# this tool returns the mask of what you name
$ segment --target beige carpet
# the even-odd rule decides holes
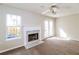
[[[23,47],[16,49],[14,49],[14,50],[3,53],[0,55],[79,55],[79,42],[78,41],[70,40],[62,40],[54,38],[50,38],[46,40],[45,41],[44,43],[33,48],[28,49],[28,50]]]

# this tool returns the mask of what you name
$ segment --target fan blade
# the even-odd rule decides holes
[[[46,14],[50,12],[49,8],[48,10],[45,11],[41,14]]]

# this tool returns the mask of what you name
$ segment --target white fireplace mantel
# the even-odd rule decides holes
[[[24,40],[25,48],[27,49],[33,47],[42,43],[44,42],[41,40],[41,28],[39,27],[25,27],[23,28],[24,32],[23,35],[24,33]],[[37,40],[33,40],[35,41],[28,42],[28,34],[31,33],[37,33],[38,31],[39,35],[39,39]]]

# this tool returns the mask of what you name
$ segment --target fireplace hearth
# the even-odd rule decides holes
[[[28,49],[35,46],[40,44],[44,42],[41,40],[41,31],[40,27],[24,27],[24,40],[25,48]]]

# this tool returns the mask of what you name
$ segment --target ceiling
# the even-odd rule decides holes
[[[36,13],[41,14],[47,10],[48,8],[49,10],[49,6],[50,6],[54,3],[7,3],[3,4],[6,5],[17,8],[29,11]],[[56,15],[51,14],[53,13],[47,13],[42,15],[53,17],[58,17],[66,15],[74,14],[75,13],[79,13],[79,6],[78,8],[79,4],[79,3],[57,3],[55,4],[59,7]]]

